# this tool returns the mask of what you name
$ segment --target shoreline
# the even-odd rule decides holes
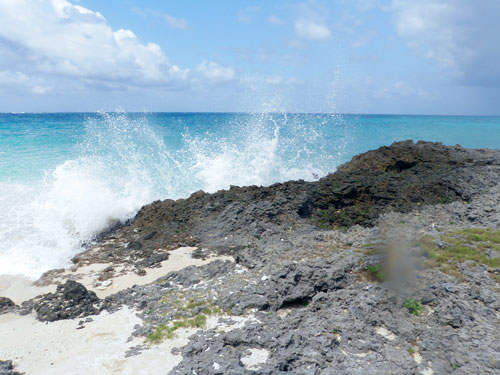
[[[170,354],[172,349],[187,344],[188,338],[196,329],[185,329],[177,332],[176,337],[151,349],[142,354],[123,358],[124,353],[144,344],[144,340],[140,337],[130,341],[129,333],[143,321],[136,316],[136,310],[124,308],[110,313],[106,312],[83,319],[79,318],[61,320],[47,324],[39,321],[34,314],[20,316],[16,313],[0,314],[0,359],[8,358],[17,364],[16,370],[32,374],[86,374],[90,373],[109,374],[163,374],[173,368],[181,359],[178,355]],[[37,281],[30,280],[20,276],[0,275],[0,296],[7,297],[17,304],[46,293],[55,293],[57,285],[68,279],[77,280],[89,290],[95,292],[100,299],[134,286],[148,284],[169,273],[179,271],[189,266],[199,267],[218,260],[235,262],[232,257],[225,256],[197,259],[190,256],[196,248],[182,247],[169,252],[169,258],[154,268],[145,269],[145,274],[139,275],[129,270],[118,270],[117,275],[108,279],[111,283],[105,287],[96,286],[102,271],[110,267],[112,263],[83,266],[74,270],[67,269],[50,278],[44,277],[42,285],[36,285]],[[232,325],[219,324],[217,318],[211,318],[206,327],[215,327],[219,330]],[[29,352],[29,359],[21,353]],[[79,364],[77,368],[73,366]]]
[[[201,266],[217,259],[235,261],[232,257],[226,256],[212,257],[205,259],[198,259],[191,257],[195,247],[181,247],[169,252],[168,260],[163,261],[153,268],[144,268],[144,274],[139,275],[126,266],[113,270],[113,275],[105,280],[101,280],[103,272],[113,266],[113,263],[96,263],[71,269],[49,271],[46,275],[37,280],[32,280],[22,276],[10,275],[0,275],[0,296],[9,298],[18,305],[41,294],[54,293],[58,285],[69,279],[77,281],[96,294],[100,299],[137,285],[143,285],[148,284],[169,273],[177,271],[189,266]]]
[[[30,374],[62,375],[66,374],[83,375],[91,373],[104,375],[111,374],[136,374],[161,375],[175,367],[182,359],[179,354],[171,354],[172,349],[186,345],[189,336],[195,333],[196,329],[181,329],[174,338],[149,349],[140,355],[124,357],[124,353],[143,343],[142,339],[129,340],[128,335],[134,326],[141,323],[141,319],[136,316],[135,311],[125,308],[111,314],[105,312],[86,320],[84,324],[79,324],[78,319],[57,321],[48,325],[38,321],[33,315],[21,316],[14,314],[0,315],[0,342],[9,344],[0,344],[0,356],[9,358],[17,364],[16,370]],[[217,319],[211,319],[207,324],[207,328],[236,328],[242,324],[237,323],[232,327],[219,324]],[[29,353],[28,357],[20,353]]]
[[[18,370],[33,374],[62,374],[68,361],[64,355],[77,357],[82,369],[89,370],[88,360],[99,350],[108,356],[98,365],[100,373],[128,374],[142,370],[134,364],[144,363],[174,374],[278,374],[283,372],[321,374],[331,371],[348,374],[366,373],[383,374],[497,373],[500,369],[500,344],[496,338],[500,323],[500,206],[500,150],[473,150],[430,143],[401,142],[359,155],[318,182],[291,181],[266,187],[237,187],[211,194],[197,192],[187,199],[154,202],[142,208],[131,222],[105,234],[96,246],[74,257],[74,270],[49,272],[37,283],[53,290],[0,314],[0,332],[18,329],[24,342],[15,345],[0,339],[0,359],[14,360]],[[22,347],[31,343],[36,354],[44,357],[44,372],[38,372]],[[49,341],[55,332],[65,332],[56,339],[62,349],[52,349],[34,343]],[[21,299],[21,284],[0,290],[15,297],[17,305]],[[83,341],[84,353],[75,353],[65,347]],[[100,349],[97,338],[110,343],[110,348]]]

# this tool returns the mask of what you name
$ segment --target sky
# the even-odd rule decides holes
[[[303,1],[281,0],[193,0],[189,1],[113,0],[0,0],[0,112],[43,112],[110,111],[213,112],[267,111],[450,115],[500,115],[500,0],[317,0]]]

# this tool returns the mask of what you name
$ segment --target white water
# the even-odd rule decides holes
[[[314,180],[328,172],[328,165],[332,165],[331,160],[327,161],[322,165],[317,164],[320,160],[312,158],[316,164],[308,160],[316,141],[322,135],[312,127],[303,128],[299,127],[294,128],[295,132],[292,137],[283,137],[281,133],[287,125],[287,114],[271,116],[267,113],[253,115],[250,124],[243,124],[236,128],[237,134],[228,134],[223,138],[197,138],[185,137],[188,152],[194,159],[189,166],[189,170],[193,177],[199,181],[202,189],[208,192],[214,192],[221,189],[226,189],[231,185],[243,186],[252,185],[269,185],[273,183],[297,179]],[[324,160],[328,157],[323,155]]]
[[[162,141],[145,123],[128,121],[125,115],[103,115],[100,122],[88,122],[84,141],[80,145],[80,157],[75,160],[68,160],[47,173],[42,182],[30,185],[0,184],[0,205],[5,213],[0,221],[0,274],[20,274],[34,279],[49,269],[67,266],[70,260],[81,248],[82,244],[117,220],[123,221],[133,216],[141,206],[159,197],[160,193],[175,195],[166,184],[162,192],[154,186],[161,185],[163,180],[168,180],[168,173],[162,169],[170,163]]]
[[[274,182],[300,178],[313,179],[327,172],[309,162],[306,154],[313,152],[309,148],[321,134],[308,129],[297,128],[294,134],[286,140],[282,137],[283,127],[287,124],[286,114],[279,118],[279,123],[265,114],[253,116],[249,123],[241,124],[225,135],[184,135],[184,148],[172,155],[163,139],[148,123],[147,117],[132,120],[125,113],[103,115],[87,121],[84,138],[79,144],[78,158],[66,161],[46,173],[44,180],[34,184],[14,184],[0,183],[0,207],[4,213],[0,219],[0,274],[21,274],[30,278],[37,278],[47,270],[68,266],[72,257],[81,250],[82,245],[115,221],[132,218],[140,207],[156,199],[185,197],[199,189],[211,192],[234,185],[268,185]]]

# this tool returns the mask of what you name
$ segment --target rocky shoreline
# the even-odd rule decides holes
[[[0,315],[29,316],[45,322],[74,319],[83,332],[97,316],[131,310],[140,321],[127,333],[132,344],[122,354],[124,368],[106,373],[127,373],[127,361],[157,361],[158,373],[181,374],[467,374],[500,374],[500,156],[500,150],[474,150],[433,143],[404,141],[356,156],[333,173],[315,182],[291,181],[266,187],[235,187],[212,194],[197,192],[187,199],[156,201],[142,208],[134,219],[104,232],[86,251],[74,257],[72,273],[57,269],[46,274],[36,283],[41,286],[53,285],[53,291],[17,304],[6,298],[0,300]],[[189,249],[193,264],[170,272],[159,272],[154,280],[123,288],[99,297],[93,290],[104,290],[130,274],[139,280],[179,258],[176,248]],[[23,371],[22,353],[9,352],[9,343],[0,346],[0,354],[18,365],[15,371],[10,362],[0,362],[0,375]],[[87,284],[75,275],[85,269],[93,269],[92,278]],[[169,345],[182,337],[182,345]]]

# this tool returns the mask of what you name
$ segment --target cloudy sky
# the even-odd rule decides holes
[[[0,111],[50,112],[55,111],[88,111],[121,109],[131,111],[276,111],[371,113],[500,115],[500,0],[313,0],[309,1],[221,0],[162,1],[142,0],[0,0]]]

